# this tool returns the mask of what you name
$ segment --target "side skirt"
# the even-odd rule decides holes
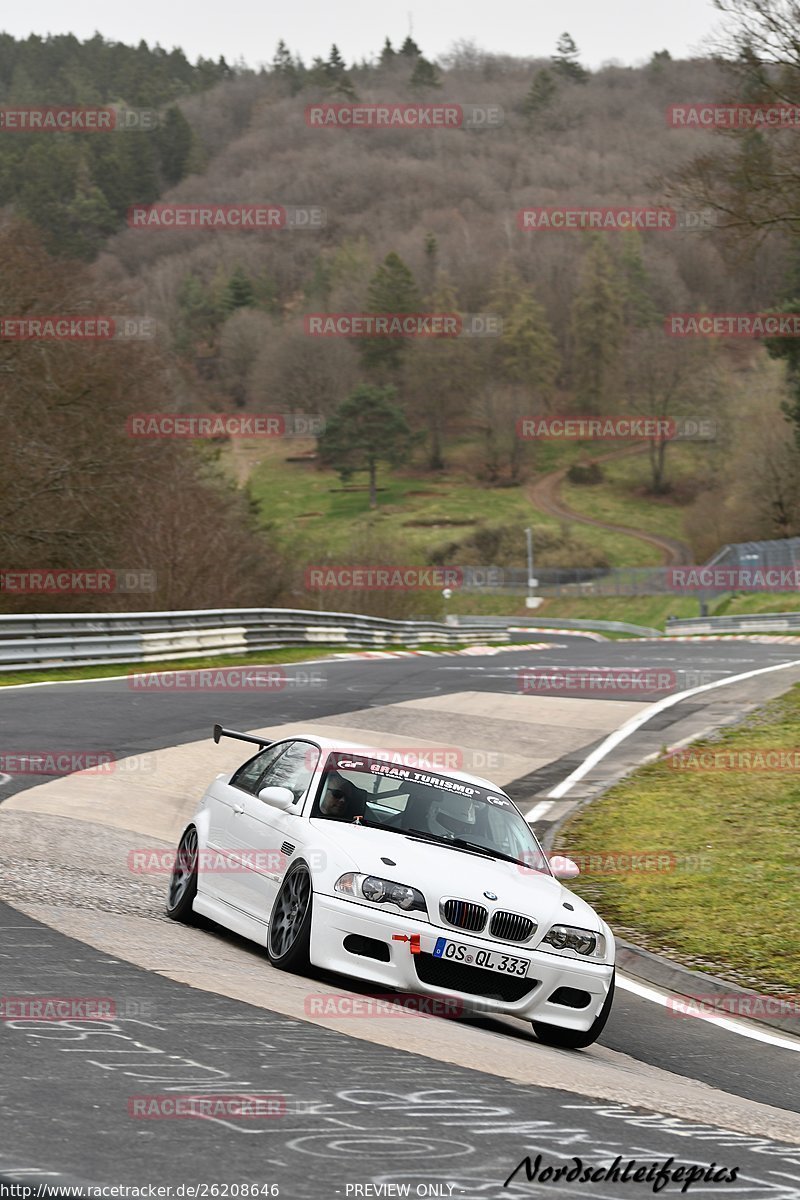
[[[193,904],[193,910],[232,931],[262,946],[266,946],[267,927],[265,923],[222,901],[198,893]]]

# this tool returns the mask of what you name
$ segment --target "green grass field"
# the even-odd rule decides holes
[[[603,873],[582,875],[573,885],[621,935],[695,966],[766,992],[800,991],[800,867],[797,860],[797,831],[800,820],[800,772],[716,769],[706,771],[679,769],[662,761],[641,769],[576,815],[559,833],[558,848],[573,854],[661,852],[677,856],[677,869],[623,874]],[[731,752],[761,749],[800,750],[800,688],[798,684],[789,693],[770,703],[735,728],[691,748]]]
[[[379,508],[371,513],[366,490],[345,491],[336,473],[273,458],[255,468],[250,480],[251,492],[265,521],[274,522],[287,539],[324,543],[328,551],[345,555],[366,529],[383,538],[401,542],[423,561],[426,551],[477,528],[481,524],[523,523],[531,521],[532,511],[520,488],[484,489],[454,473],[433,478],[384,473],[379,479]]]
[[[461,459],[475,450],[473,442],[454,447],[450,470],[437,475],[408,471],[402,473],[382,471],[379,476],[378,510],[370,512],[363,476],[354,477],[355,490],[344,487],[336,472],[318,469],[313,463],[286,462],[285,448],[275,447],[239,450],[249,464],[249,488],[264,522],[273,524],[278,535],[303,553],[323,544],[328,554],[340,554],[344,559],[367,535],[398,546],[418,561],[424,561],[430,552],[465,537],[484,525],[536,525],[559,531],[566,523],[531,506],[523,487],[488,488],[480,484]],[[582,547],[601,551],[610,565],[648,566],[662,561],[658,550],[627,535],[568,524],[578,557]],[[566,465],[580,455],[581,446],[545,443],[537,449],[537,472],[548,471]],[[601,503],[606,488],[565,487],[576,497],[575,508],[582,512]],[[619,514],[611,505],[612,516],[599,518],[624,523],[632,518],[630,501],[626,513]],[[675,525],[680,521],[680,510],[676,509]]]
[[[641,531],[683,540],[683,510],[671,493],[660,499],[646,493],[650,478],[647,454],[641,454],[601,464],[604,475],[603,483],[595,486],[578,485],[565,481],[561,489],[562,499],[572,508],[583,515],[612,524],[633,525]],[[703,471],[702,446],[688,443],[668,449],[668,475],[678,496]]]

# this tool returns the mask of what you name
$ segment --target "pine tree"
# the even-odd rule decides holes
[[[549,109],[552,105],[558,90],[557,82],[552,72],[546,68],[542,68],[536,75],[522,104],[522,111],[528,119],[529,126],[536,124],[539,117]]]
[[[339,77],[346,73],[346,65],[335,43],[331,47],[327,64],[329,68],[329,74],[333,77]]]
[[[421,55],[416,61],[410,80],[410,85],[415,89],[436,88],[441,87],[441,80],[436,66],[423,57]]]
[[[658,73],[662,72],[666,64],[672,61],[672,57],[669,51],[665,49],[660,51],[654,52],[648,65],[651,71]]]
[[[409,34],[404,41],[400,49],[399,53],[405,57],[410,58],[418,57],[422,55],[421,49]]]
[[[91,180],[87,164],[84,160],[78,168],[75,196],[66,209],[64,235],[59,238],[58,251],[91,261],[101,248],[104,239],[115,231],[117,221],[102,192]]]
[[[191,127],[180,109],[174,105],[167,109],[163,122],[155,132],[155,143],[158,151],[161,173],[167,185],[172,186],[176,184],[184,177],[194,141]]]
[[[319,462],[335,469],[345,482],[356,472],[367,472],[369,481],[369,504],[371,509],[377,508],[377,469],[380,462],[396,467],[406,458],[413,443],[413,436],[402,411],[395,403],[396,392],[394,388],[362,385],[340,404],[333,416],[328,419],[325,431],[318,440]]]
[[[315,260],[312,275],[304,287],[304,294],[306,301],[310,304],[325,304],[329,300],[332,288],[330,262],[318,255]]]
[[[152,204],[160,194],[157,165],[157,146],[152,135],[141,132],[130,132],[116,138],[108,151],[101,149],[93,170],[93,178],[118,218],[123,219],[130,204]]]
[[[641,329],[657,325],[661,319],[658,308],[652,296],[652,282],[643,260],[641,237],[636,229],[623,232],[620,262],[622,270],[624,298],[625,327]]]
[[[222,300],[222,307],[225,314],[229,315],[237,309],[247,307],[254,307],[255,297],[252,281],[241,266],[237,266],[229,278]]]
[[[439,471],[445,468],[445,440],[453,424],[461,421],[479,373],[478,363],[480,350],[477,344],[480,339],[468,339],[451,336],[443,336],[415,340],[404,365],[404,395],[408,397],[407,404],[416,421],[427,428],[428,470]],[[453,315],[459,313],[458,297],[448,278],[442,277],[432,291],[427,309],[431,313]]]
[[[591,240],[580,283],[571,311],[572,340],[572,370],[577,404],[582,413],[599,414],[609,398],[618,368],[624,333],[624,298],[623,289],[612,258],[602,237],[595,236]]]
[[[433,287],[436,277],[438,266],[438,255],[439,249],[438,240],[433,232],[428,232],[425,236],[424,242],[425,262],[425,277],[426,287],[428,291]]]
[[[273,72],[287,84],[291,95],[296,95],[302,88],[302,80],[303,70],[302,63],[298,60],[294,59],[284,40],[280,40],[272,61]]]
[[[281,39],[278,43],[272,62],[272,67],[274,71],[280,74],[285,74],[293,69],[294,64],[291,53],[285,42]]]
[[[583,84],[589,80],[589,74],[579,62],[579,51],[574,41],[569,33],[563,33],[560,38],[557,45],[556,53],[552,58],[553,69],[564,78],[570,81]]]
[[[526,286],[518,271],[508,260],[504,260],[494,275],[489,295],[489,310],[500,315],[504,320],[508,318],[511,312],[525,291]]]
[[[420,299],[418,288],[411,271],[396,252],[390,252],[376,271],[369,285],[367,309],[371,313],[413,313],[419,311]],[[407,343],[402,338],[387,337],[366,339],[360,342],[362,361],[365,366],[390,369],[398,367]]]
[[[516,302],[504,322],[499,348],[500,359],[504,373],[508,379],[521,384],[546,405],[552,396],[561,365],[556,340],[553,334],[544,308],[527,290]]]
[[[397,55],[396,51],[393,48],[389,37],[387,36],[380,55],[380,65],[383,66],[389,65],[396,59]]]

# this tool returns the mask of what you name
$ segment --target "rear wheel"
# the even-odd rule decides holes
[[[197,892],[198,848],[198,837],[196,827],[190,826],[183,834],[178,849],[170,881],[166,906],[166,913],[171,919],[185,923],[194,923],[193,902]]]
[[[594,1043],[603,1031],[611,1012],[615,989],[615,974],[614,972],[608,993],[599,1014],[588,1030],[584,1031],[573,1030],[543,1022],[533,1021],[532,1026],[538,1040],[549,1045],[565,1048],[582,1049]]]
[[[272,912],[267,939],[267,953],[272,965],[280,969],[301,973],[310,966],[309,951],[310,945],[313,893],[310,875],[304,863],[296,863],[286,874]]]

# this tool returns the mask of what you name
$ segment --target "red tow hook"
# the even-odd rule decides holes
[[[409,942],[411,954],[421,954],[420,938],[419,934],[410,935],[400,934],[398,935],[392,935],[392,940],[396,940],[402,942]]]

